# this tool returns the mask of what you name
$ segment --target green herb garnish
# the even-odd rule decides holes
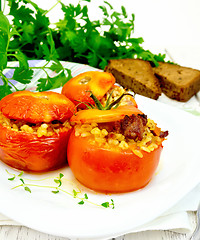
[[[129,17],[123,5],[120,12],[115,11],[110,3],[106,0],[102,6],[96,6],[102,10],[101,20],[92,21],[89,16],[88,12],[90,0],[82,0],[76,5],[70,4],[66,5],[60,0],[48,10],[41,9],[32,0],[6,0],[9,8],[9,14],[12,18],[11,24],[5,15],[0,11],[0,78],[3,83],[0,87],[0,99],[12,92],[13,88],[17,91],[18,89],[12,84],[11,80],[13,79],[23,84],[25,89],[28,83],[30,83],[34,73],[34,69],[39,69],[45,73],[46,77],[39,79],[37,86],[37,91],[43,91],[63,86],[71,77],[70,70],[64,69],[60,61],[68,61],[81,63],[102,69],[104,69],[110,59],[133,58],[139,58],[150,61],[155,65],[158,65],[158,61],[164,61],[165,55],[160,54],[156,55],[145,49],[140,45],[144,42],[142,38],[134,38],[134,22],[135,18],[134,13]],[[50,21],[46,14],[50,11],[55,11],[54,7],[59,4],[64,14],[64,18],[55,23]],[[19,61],[19,67],[9,67],[14,69],[14,74],[12,78],[7,78],[4,71],[8,66],[7,61]],[[32,59],[43,59],[47,62],[41,67],[30,67],[28,61]],[[56,71],[57,77],[51,77],[47,70]],[[88,2],[88,7],[85,3]]]
[[[110,93],[104,107],[102,104],[92,92],[91,91],[90,97],[94,100],[95,106],[92,106],[92,108],[96,108],[95,107],[100,110],[109,110],[113,108],[114,109],[118,107],[123,97],[127,95],[134,97],[132,94],[128,93],[125,92],[114,101],[112,103],[111,100],[112,94],[113,92]],[[91,106],[90,107],[91,109]]]
[[[30,193],[32,192],[31,189],[32,188],[34,187],[48,189],[54,189],[50,191],[54,194],[63,193],[76,199],[78,199],[78,204],[81,205],[85,204],[85,202],[99,207],[110,208],[114,209],[114,200],[113,202],[112,198],[110,202],[105,202],[101,204],[97,204],[88,200],[90,199],[86,193],[82,194],[82,193],[79,189],[78,191],[74,189],[73,188],[72,192],[68,191],[62,187],[63,183],[62,180],[64,176],[61,172],[58,177],[54,178],[53,177],[53,181],[52,185],[41,185],[33,183],[34,182],[44,181],[45,180],[50,179],[50,178],[35,180],[28,179],[23,177],[24,172],[23,171],[18,174],[11,173],[6,170],[7,173],[13,177],[7,179],[10,181],[15,181],[19,180],[20,183],[12,188],[12,189],[21,188],[21,187],[25,189],[24,190]],[[56,182],[57,186],[53,186],[53,182],[55,184]]]

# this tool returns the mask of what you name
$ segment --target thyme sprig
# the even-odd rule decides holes
[[[73,189],[72,192],[66,190],[62,187],[63,183],[62,181],[64,176],[62,173],[59,173],[58,177],[54,178],[54,177],[52,177],[41,179],[34,180],[26,178],[23,177],[24,172],[22,171],[18,174],[10,173],[7,169],[6,171],[11,177],[8,178],[9,181],[19,180],[20,182],[20,184],[16,185],[11,189],[24,188],[24,190],[30,193],[32,192],[31,188],[34,187],[47,189],[51,189],[51,191],[53,194],[57,194],[61,192],[78,200],[78,204],[81,205],[85,204],[86,201],[89,204],[94,205],[99,207],[110,208],[114,209],[115,207],[115,205],[113,199],[110,200],[110,202],[107,201],[100,204],[95,203],[89,200],[88,194],[86,193],[83,194],[80,189],[77,190]],[[52,179],[53,178],[53,182],[56,183],[56,186],[50,185],[41,185],[33,183],[30,182],[34,182],[43,181],[48,179]]]
[[[94,100],[95,104],[96,107],[100,110],[109,110],[113,108],[114,109],[118,107],[121,101],[124,96],[128,95],[133,97],[133,95],[129,93],[126,92],[119,96],[115,101],[111,102],[111,98],[112,98],[113,91],[109,94],[108,99],[106,101],[105,106],[101,103],[95,95],[90,91],[90,97]]]

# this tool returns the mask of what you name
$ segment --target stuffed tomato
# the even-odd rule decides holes
[[[111,103],[113,102],[126,92],[124,88],[115,84],[116,81],[114,77],[111,73],[96,71],[89,71],[80,74],[75,77],[70,79],[62,88],[62,94],[69,98],[69,99],[75,103],[78,109],[85,109],[89,106],[95,106],[95,102],[93,98],[91,98],[91,93],[100,101],[103,106],[106,106],[107,102]],[[120,103],[120,105],[132,105],[137,107],[135,100],[130,94],[127,94]]]
[[[11,94],[3,98],[0,102],[0,160],[12,167],[22,170],[39,172],[42,171],[46,171],[56,169],[67,163],[67,146],[69,137],[72,130],[68,119],[73,115],[75,107],[73,103],[63,95],[52,92],[45,92],[35,93],[27,91],[20,91]]]
[[[159,162],[161,152],[163,147],[162,142],[169,133],[160,130],[154,121],[149,119],[138,109],[133,106],[125,105],[112,110],[103,111],[96,109],[82,110],[70,119],[75,125],[69,140],[68,149],[68,162],[71,169],[77,179],[87,187],[100,192],[126,192],[136,190],[142,188],[147,185],[152,178],[155,172]]]
[[[72,78],[66,83],[65,84],[62,89],[62,94],[64,95],[76,104],[81,109],[85,109],[87,104],[95,105],[93,100],[90,96],[91,92],[97,97],[97,99],[101,100],[110,88],[114,85],[115,81],[115,79],[111,73],[102,72],[98,71],[88,71],[77,75],[78,76]]]

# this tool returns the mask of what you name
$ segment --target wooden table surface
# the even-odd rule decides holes
[[[58,237],[43,233],[34,230],[23,226],[0,226],[0,240],[69,240],[69,238]],[[191,233],[185,234],[176,233],[171,231],[147,231],[143,232],[133,233],[132,234],[121,236],[116,238],[108,239],[111,240],[189,240]],[[190,218],[192,225],[196,226],[196,213],[194,212],[190,214]],[[75,240],[80,240],[78,239],[72,239]],[[89,239],[92,240],[94,239]]]
[[[0,229],[0,239],[3,240],[69,240],[69,238],[66,238],[58,237],[47,234],[42,233],[22,226],[1,226]],[[168,231],[148,231],[144,232],[136,233],[130,235],[118,237],[114,239],[116,240],[188,240],[191,235],[192,234],[181,234]],[[108,239],[111,240],[115,240],[113,239]]]

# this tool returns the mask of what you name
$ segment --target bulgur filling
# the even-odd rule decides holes
[[[55,133],[59,133],[60,130],[64,128],[69,129],[71,128],[69,121],[64,121],[66,122],[62,123],[58,121],[53,121],[49,123],[29,123],[25,121],[21,120],[7,119],[0,111],[0,124],[14,131],[19,131],[33,134],[37,134],[38,137],[47,136],[51,136]]]
[[[120,86],[116,85],[117,86],[112,87],[105,95],[101,100],[102,105],[105,105],[107,101],[111,94],[110,103],[111,103],[117,100],[120,96],[126,92],[124,88]],[[119,104],[119,106],[127,105],[127,102],[130,102],[132,97],[133,96],[128,95],[125,95],[121,100]]]
[[[128,137],[119,131],[113,131],[112,127],[108,125],[104,124],[93,123],[89,124],[77,124],[75,127],[75,135],[85,138],[85,137],[89,137],[90,143],[95,145],[97,144],[101,147],[108,149],[114,149],[119,151],[122,150],[131,150],[133,153],[141,158],[143,157],[142,151],[150,152],[157,148],[168,134],[168,132],[162,132],[162,136],[157,136],[154,131],[156,129],[156,125],[154,121],[150,119],[146,119],[146,121],[142,131],[142,136]]]

